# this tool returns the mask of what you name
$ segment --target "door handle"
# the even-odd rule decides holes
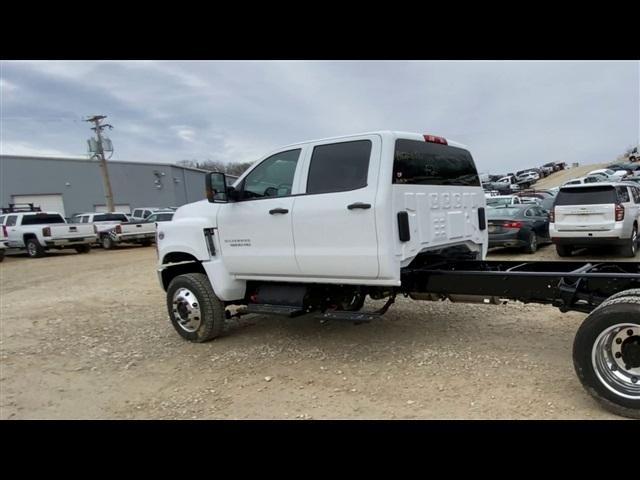
[[[367,209],[371,208],[371,204],[359,202],[357,202],[347,206],[347,207],[349,210],[358,209]]]
[[[290,211],[288,209],[278,208],[274,208],[276,209],[271,209],[268,213],[272,215],[277,214],[286,214]]]

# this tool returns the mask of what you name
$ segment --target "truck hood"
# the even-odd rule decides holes
[[[211,223],[213,228],[217,228],[217,214],[219,209],[222,204],[216,203],[211,203],[205,199],[203,200],[184,205],[178,208],[175,212],[172,221],[189,219],[191,218],[196,219],[196,218],[200,219],[206,217],[210,225]]]

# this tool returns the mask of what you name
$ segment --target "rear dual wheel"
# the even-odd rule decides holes
[[[640,419],[640,288],[623,292],[610,298],[593,311],[581,325],[576,335],[573,348],[573,358],[575,370],[584,388],[606,409],[618,415]]]

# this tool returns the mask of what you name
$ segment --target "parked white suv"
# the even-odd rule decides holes
[[[627,183],[604,182],[590,185],[575,185],[562,187],[556,197],[550,221],[550,233],[552,241],[556,246],[558,256],[569,256],[575,248],[594,246],[618,246],[622,254],[629,257],[635,257],[638,249],[638,231],[640,223],[640,187]]]
[[[522,203],[521,198],[515,195],[506,195],[486,196],[485,194],[486,200],[486,205],[489,207],[503,206],[518,205]]]

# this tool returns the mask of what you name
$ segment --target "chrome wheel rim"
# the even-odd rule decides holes
[[[37,250],[36,246],[33,242],[29,242],[27,246],[27,249],[30,256],[36,256],[37,252]]]
[[[635,254],[637,250],[637,231],[635,228],[632,233],[632,244],[631,249],[632,247],[632,252],[635,256]]]
[[[173,318],[178,326],[185,331],[191,333],[197,331],[201,324],[202,319],[199,301],[193,292],[186,288],[179,288],[174,294],[172,300],[172,306]]]
[[[596,374],[601,383],[614,394],[624,398],[636,400],[640,399],[640,324],[616,324],[603,331],[595,341],[592,351],[592,363]]]

